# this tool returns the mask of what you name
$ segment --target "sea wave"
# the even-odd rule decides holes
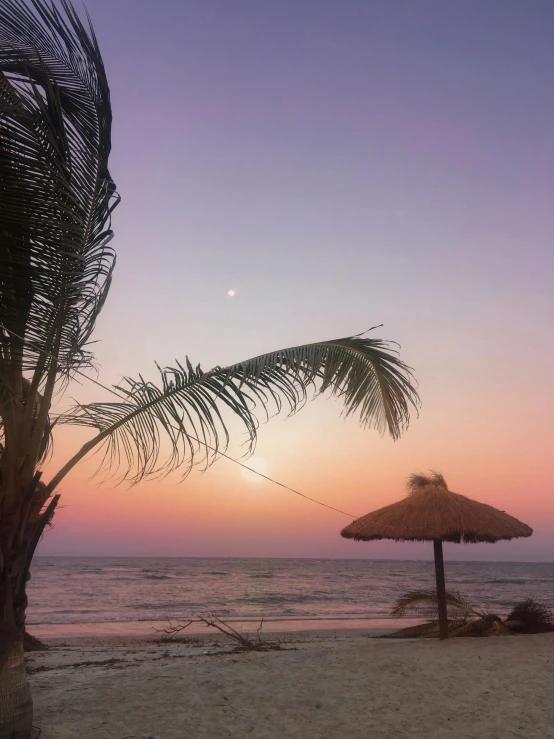
[[[126,623],[142,623],[166,621],[178,621],[196,617],[204,613],[190,613],[192,614],[171,613],[162,617],[158,614],[146,615],[141,613],[131,621],[127,615],[117,613],[103,614],[96,618],[68,618],[63,619],[55,618],[36,618],[32,617],[27,620],[29,625],[46,624],[58,625],[69,624]],[[290,612],[291,613],[275,612],[263,613],[263,621],[299,621],[303,620],[320,621],[344,621],[380,619],[391,617],[387,613],[375,616],[357,613],[333,613],[322,615],[315,613],[311,614]],[[243,614],[227,614],[219,610],[215,615],[230,623],[243,622],[259,623],[262,616],[256,612],[247,612]]]
[[[111,567],[108,567],[102,568],[106,571],[140,571],[141,569],[140,567],[132,566],[115,566]]]
[[[351,560],[273,560],[178,558],[95,559],[79,558],[38,558],[34,561],[28,589],[29,600],[28,623],[85,623],[120,621],[159,621],[192,617],[206,608],[223,617],[231,619],[358,618],[387,618],[399,595],[407,591],[434,588],[434,572],[432,562],[410,562]],[[554,564],[448,562],[446,575],[449,589],[458,590],[476,607],[506,615],[514,604],[530,596],[554,608]]]

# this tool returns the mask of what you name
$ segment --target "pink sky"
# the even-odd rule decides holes
[[[402,497],[406,474],[434,467],[442,471],[453,490],[504,509],[535,528],[532,539],[494,545],[448,547],[447,556],[461,559],[554,560],[554,514],[552,444],[554,405],[552,206],[554,191],[552,121],[554,114],[551,44],[554,16],[549,5],[471,1],[454,6],[436,1],[410,2],[342,3],[327,0],[315,6],[288,1],[272,5],[218,0],[196,3],[89,0],[112,87],[114,122],[112,172],[124,200],[114,215],[118,261],[112,292],[96,329],[100,379],[109,385],[125,374],[153,375],[154,359],[163,365],[186,356],[208,368],[290,345],[353,334],[382,321],[380,336],[401,342],[403,358],[415,368],[424,406],[405,436],[397,444],[340,419],[340,404],[320,399],[289,420],[276,419],[261,429],[257,456],[265,460],[269,474],[300,491],[357,516]],[[230,461],[222,460],[204,475],[195,472],[181,485],[176,478],[145,482],[132,490],[89,481],[92,466],[87,462],[62,483],[62,507],[40,547],[41,554],[362,557],[431,557],[430,546],[387,543],[359,544],[339,538],[348,517],[323,509],[269,483],[251,484]],[[50,472],[88,438],[83,431],[61,430]],[[83,400],[108,397],[95,386],[73,384],[68,395]]]

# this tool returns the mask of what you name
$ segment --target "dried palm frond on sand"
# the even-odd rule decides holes
[[[472,606],[467,599],[458,592],[446,592],[446,602],[448,614],[448,637],[465,636],[490,636],[513,635],[517,633],[543,633],[554,630],[554,616],[546,606],[529,598],[514,607],[508,617],[504,619],[495,614],[479,610]],[[436,590],[421,590],[409,592],[399,597],[391,613],[393,617],[400,618],[407,615],[423,617],[429,619],[421,624],[402,629],[386,636],[390,638],[433,638],[439,636],[438,603]]]

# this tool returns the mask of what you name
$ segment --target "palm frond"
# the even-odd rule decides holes
[[[465,621],[450,623],[449,621],[449,626],[448,633],[451,638],[455,637],[459,637],[468,636],[475,632],[476,628],[479,632],[483,632],[481,627],[475,625],[479,622],[476,620],[465,620]]]
[[[434,590],[419,590],[409,592],[399,597],[391,613],[394,618],[400,618],[410,614],[431,618],[436,617],[438,612],[437,597],[437,592]],[[481,616],[460,593],[456,592],[446,592],[446,603],[448,611],[461,612],[466,616],[471,614]]]
[[[68,1],[60,0],[61,10],[46,0],[1,0],[0,15],[0,323],[1,360],[13,367],[15,363],[34,372],[34,387],[42,383],[55,356],[57,360],[56,371],[66,373],[92,359],[86,346],[108,290],[115,257],[108,243],[111,239],[110,216],[116,201],[114,183],[107,168],[111,144],[111,114],[109,90],[101,57],[92,27],[86,29]]]
[[[387,638],[438,638],[440,634],[439,620],[429,620],[417,625],[404,628],[387,635]],[[466,627],[469,627],[476,622],[472,620],[469,621],[462,617],[459,617],[448,620],[448,630],[449,636],[465,635],[466,631]]]
[[[23,378],[23,386],[22,401],[24,408],[29,403],[33,404],[30,412],[31,424],[35,424],[41,414],[42,406],[44,400],[39,392],[33,393],[31,383],[25,378]],[[52,450],[53,444],[52,431],[54,424],[51,420],[49,414],[46,412],[46,422],[43,429],[43,434],[39,445],[38,456],[38,460],[41,464],[48,458]]]
[[[481,637],[511,635],[514,633],[500,620],[493,616],[469,620],[462,623],[456,627],[455,624],[449,631],[449,636],[454,637]]]
[[[514,624],[519,631],[523,633],[541,633],[554,631],[554,615],[550,609],[545,604],[537,602],[532,598],[527,598],[515,606],[507,617],[506,621]]]
[[[383,636],[383,638],[431,638],[438,637],[439,633],[439,626],[438,621],[427,621],[417,625],[403,628]]]
[[[285,409],[292,415],[305,404],[310,390],[313,396],[327,391],[343,400],[346,416],[357,415],[363,427],[374,427],[396,439],[408,424],[411,408],[417,408],[419,402],[411,371],[385,341],[357,336],[294,347],[263,355],[226,367],[217,367],[206,373],[188,363],[160,369],[161,384],[127,378],[117,389],[123,401],[80,405],[60,419],[60,422],[96,428],[98,435],[75,456],[50,483],[51,490],[81,457],[100,443],[104,443],[104,470],[114,470],[123,465],[123,478],[136,483],[148,476],[167,474],[182,465],[186,476],[195,462],[213,463],[219,452],[227,449],[229,433],[224,413],[228,411],[241,422],[246,432],[248,453],[252,451],[256,442],[258,423],[256,409],[260,409],[266,418]],[[159,461],[163,437],[171,443],[168,457]]]

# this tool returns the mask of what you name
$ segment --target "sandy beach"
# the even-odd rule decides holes
[[[35,704],[35,724],[42,729],[41,739],[244,739],[333,739],[337,738],[420,739],[542,739],[554,736],[554,635],[461,639],[441,643],[435,640],[396,641],[371,638],[364,633],[338,634],[321,632],[309,634],[289,634],[279,651],[231,654],[228,644],[214,644],[194,637],[186,644],[156,644],[137,636],[85,637],[52,640],[50,650],[27,655]]]

